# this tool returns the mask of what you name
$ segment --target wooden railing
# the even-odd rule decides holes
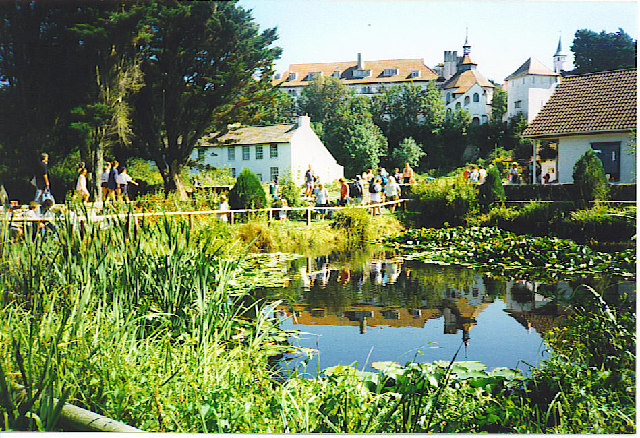
[[[186,216],[192,225],[194,216],[207,215],[228,215],[230,224],[234,223],[236,215],[246,213],[254,213],[267,212],[270,221],[273,220],[274,213],[298,211],[304,211],[307,225],[311,224],[312,212],[320,210],[324,211],[333,210],[339,210],[351,208],[362,209],[370,209],[395,205],[399,206],[405,203],[408,199],[401,199],[393,201],[388,201],[374,204],[343,206],[316,206],[265,208],[261,209],[215,210],[205,210],[182,212],[158,212],[136,213],[121,213],[89,216],[89,220],[94,221],[101,221],[116,218],[139,218],[159,216]],[[16,217],[6,218],[0,218],[0,221],[10,221],[11,224],[15,223],[50,222],[55,220],[55,218],[28,218]],[[78,221],[87,221],[87,216],[77,216]]]

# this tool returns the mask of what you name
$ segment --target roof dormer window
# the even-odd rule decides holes
[[[358,78],[363,78],[371,76],[371,70],[367,69],[363,69],[361,70],[354,70],[353,73],[353,77]]]
[[[388,77],[396,75],[400,74],[399,73],[399,69],[397,68],[391,68],[387,69],[384,69],[383,72],[383,76]]]
[[[420,70],[412,70],[410,74],[410,78],[415,78],[420,77]]]
[[[290,72],[288,78],[289,81],[292,81],[297,79],[297,73],[295,72]]]
[[[339,70],[335,70],[334,72],[333,70],[332,76],[335,78],[340,78],[341,76],[341,71]]]
[[[312,80],[321,76],[322,76],[322,72],[320,71],[315,71],[313,72],[309,72],[308,75],[308,80]]]

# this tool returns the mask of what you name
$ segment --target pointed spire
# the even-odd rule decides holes
[[[558,44],[556,52],[554,56],[562,55],[562,51],[561,36],[559,36]]]
[[[469,55],[471,46],[468,43],[468,26],[466,29],[465,41],[463,47],[463,55]]]

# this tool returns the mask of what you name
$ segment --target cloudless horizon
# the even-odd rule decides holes
[[[477,69],[487,78],[500,83],[530,57],[536,58],[549,68],[553,70],[553,56],[561,36],[563,53],[567,55],[565,70],[573,70],[571,47],[575,32],[580,29],[587,29],[597,32],[616,32],[621,28],[636,41],[638,30],[638,10],[636,1],[495,1],[473,0],[464,1],[446,0],[239,0],[239,6],[252,10],[252,15],[262,30],[276,26],[279,37],[275,44],[283,49],[282,57],[275,63],[275,71],[281,73],[287,70],[290,64],[320,62],[355,61],[358,53],[362,53],[363,60],[406,59],[424,59],[425,65],[431,68],[442,62],[444,51],[457,51],[461,56],[467,28],[472,60],[478,64]]]

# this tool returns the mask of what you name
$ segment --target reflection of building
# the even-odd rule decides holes
[[[423,327],[427,320],[440,318],[441,314],[438,309],[410,309],[393,306],[387,306],[365,305],[361,306],[355,305],[350,306],[343,312],[332,314],[321,308],[311,308],[305,303],[295,303],[292,305],[282,304],[275,309],[283,316],[292,318],[295,325],[325,325],[361,327],[362,332],[362,325],[370,327],[380,326],[403,327]]]
[[[472,283],[463,289],[459,289],[454,287],[447,287],[441,294],[443,298],[444,334],[456,334],[458,330],[462,330],[462,338],[466,346],[470,338],[470,331],[476,324],[476,318],[493,300],[486,295],[483,279],[479,276],[475,276]]]
[[[539,335],[543,336],[552,328],[556,326],[557,318],[561,314],[563,309],[551,298],[543,296],[537,293],[540,283],[532,283],[520,280],[508,282],[506,292],[505,301],[506,307],[505,312],[511,316],[530,332],[533,328]],[[569,286],[565,283],[556,285],[558,291],[565,295]]]

